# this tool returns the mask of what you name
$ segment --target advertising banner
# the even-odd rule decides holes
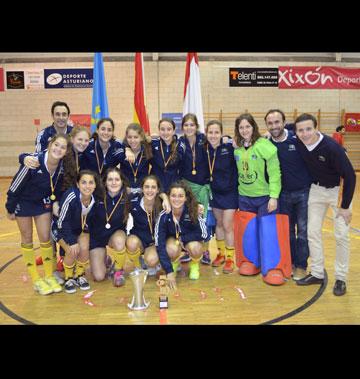
[[[360,89],[360,68],[349,68],[326,66],[279,66],[279,89]]]
[[[229,68],[229,87],[278,87],[278,68],[268,68],[258,67],[256,68]]]
[[[360,132],[360,113],[345,113],[345,120],[344,124],[346,132]]]
[[[78,68],[74,69],[44,69],[44,85],[46,89],[63,88],[93,88],[93,69],[85,69]]]

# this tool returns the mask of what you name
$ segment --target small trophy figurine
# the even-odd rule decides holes
[[[159,288],[160,292],[159,301],[159,308],[162,309],[167,309],[168,307],[168,298],[167,294],[169,293],[169,288],[167,284],[167,280],[166,275],[160,275],[159,279],[156,283]]]

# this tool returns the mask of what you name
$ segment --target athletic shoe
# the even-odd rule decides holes
[[[300,280],[296,281],[296,284],[299,285],[303,286],[308,285],[319,284],[323,284],[324,280],[316,277],[311,274],[308,274],[307,276]]]
[[[222,265],[225,261],[225,255],[223,255],[219,252],[216,257],[214,261],[212,262],[212,266],[214,267],[218,267]]]
[[[173,262],[175,261],[171,262],[172,264],[173,272],[176,274],[178,270],[180,263],[179,261]]]
[[[345,282],[340,280],[336,280],[333,290],[333,294],[336,296],[341,296],[345,294],[346,292],[346,284]]]
[[[42,256],[38,256],[36,259],[36,265],[43,265]]]
[[[63,257],[59,257],[61,258],[57,261],[57,271],[62,272],[64,271],[63,262]]]
[[[161,265],[159,264],[158,264],[154,267],[149,267],[147,270],[149,276],[156,276],[157,272],[161,269]]]
[[[116,287],[120,287],[124,285],[125,283],[125,281],[124,270],[117,270],[119,271],[115,271],[113,278],[113,285]]]
[[[295,268],[293,272],[293,280],[296,281],[300,280],[306,277],[307,275],[307,271],[301,268]]]
[[[233,272],[234,270],[234,261],[230,258],[228,258],[228,260],[227,258],[223,267],[223,273],[228,274]]]
[[[143,270],[147,270],[148,268],[148,267],[145,262],[143,254],[142,253],[139,257],[139,259],[140,265]]]
[[[54,276],[56,280],[59,285],[63,285],[65,282],[65,281],[62,277],[59,271],[55,271],[53,272],[53,276]]]
[[[40,278],[41,279],[36,280],[34,284],[34,290],[40,294],[41,295],[47,295],[53,293],[53,289],[50,286],[45,280]]]
[[[198,262],[195,262],[191,261],[189,267],[190,265],[189,278],[189,279],[194,280],[195,280],[199,279],[200,275],[200,270],[199,272],[200,267]]]
[[[50,276],[50,277],[45,278],[45,282],[49,285],[54,293],[57,293],[62,291],[62,288],[60,284],[59,284],[54,276]]]
[[[90,288],[90,286],[85,276],[83,275],[82,275],[77,278],[76,279],[76,283],[82,291],[83,290],[89,290]]]
[[[211,263],[210,255],[208,250],[204,252],[202,257],[201,259],[201,263],[206,265],[210,265]]]
[[[71,278],[67,280],[64,285],[64,289],[66,293],[74,293],[76,292],[76,288],[77,284],[75,280],[76,279]]]
[[[180,262],[182,263],[186,263],[191,261],[191,257],[190,257],[189,253],[185,252],[183,256],[180,258]]]

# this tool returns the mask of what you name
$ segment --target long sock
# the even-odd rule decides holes
[[[224,239],[220,240],[216,239],[217,248],[220,254],[223,256],[225,255],[225,241]]]
[[[55,242],[53,241],[52,240],[53,254],[53,272],[57,270],[57,247]]]
[[[89,260],[83,262],[76,260],[75,269],[75,276],[76,278],[81,276],[85,274],[85,271],[89,262]]]
[[[126,248],[124,248],[124,249],[120,251],[114,250],[114,267],[116,271],[122,270],[124,266],[126,255]]]
[[[33,244],[27,244],[21,243],[21,250],[25,264],[33,282],[34,282],[40,278],[37,269],[36,263],[35,252],[33,248]]]
[[[227,259],[229,259],[233,260],[234,258],[234,247],[230,247],[226,246],[225,249],[226,260]]]
[[[140,265],[139,257],[141,253],[141,251],[139,247],[134,253],[130,253],[128,249],[127,250],[127,255],[130,260],[130,261],[134,263],[135,267],[140,268],[141,268],[141,263]]]
[[[66,265],[64,261],[63,263],[65,278],[65,280],[67,280],[74,277],[74,273],[75,262],[72,262],[74,263],[70,265]]]
[[[52,245],[50,241],[47,242],[41,243],[40,244],[40,248],[43,265],[45,273],[45,277],[49,277],[53,275],[53,249]]]

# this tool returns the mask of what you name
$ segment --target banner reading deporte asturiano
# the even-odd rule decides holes
[[[93,88],[93,69],[84,69],[79,68],[75,69],[44,69],[44,85],[46,89],[57,88]]]

